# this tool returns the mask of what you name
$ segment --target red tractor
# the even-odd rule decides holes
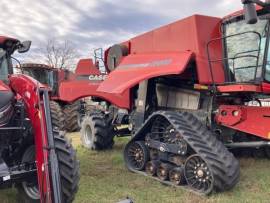
[[[33,79],[25,75],[18,74],[14,74],[11,60],[13,52],[17,50],[20,53],[28,51],[31,45],[31,41],[22,42],[12,38],[1,36],[0,39],[0,156],[0,164],[1,188],[5,188],[15,186],[18,190],[19,202],[60,202],[72,202],[78,189],[79,175],[79,165],[77,160],[75,151],[61,130],[61,123],[59,120],[63,115],[58,104],[49,100],[50,90],[45,86]]]
[[[214,191],[225,191],[235,186],[239,179],[240,170],[238,161],[234,156],[242,154],[252,154],[256,157],[266,156],[270,158],[270,106],[263,106],[261,101],[269,98],[270,92],[269,40],[270,34],[270,4],[256,0],[243,0],[244,11],[236,12],[222,19],[214,17],[195,15],[146,33],[111,47],[105,51],[105,61],[106,68],[109,73],[106,79],[95,88],[87,89],[87,83],[78,83],[69,89],[72,94],[65,94],[66,100],[71,100],[85,96],[91,96],[97,101],[106,101],[110,110],[109,116],[112,120],[111,124],[128,124],[132,137],[124,151],[124,158],[127,168],[132,171],[149,176],[166,184],[182,187],[199,193],[208,194]],[[104,112],[84,116],[82,136],[89,137],[90,143],[94,143],[100,140],[106,140],[112,133],[110,125],[104,121]],[[249,105],[255,102],[259,105]]]

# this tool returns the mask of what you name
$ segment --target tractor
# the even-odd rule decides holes
[[[78,189],[79,175],[79,165],[74,148],[65,136],[64,132],[60,130],[63,126],[59,119],[64,117],[59,105],[55,102],[50,100],[51,89],[28,76],[20,74],[14,74],[12,62],[12,54],[16,51],[23,53],[29,50],[31,43],[30,41],[21,42],[18,40],[10,37],[0,36],[0,174],[1,178],[0,183],[1,188],[17,187],[18,193],[18,202],[24,202],[61,203],[72,202]]]
[[[98,84],[98,88],[89,90],[84,88],[74,94],[68,94],[66,99],[79,98],[83,95],[92,96],[98,101],[105,101],[110,109],[109,114],[102,112],[93,113],[85,116],[82,122],[83,127],[82,135],[89,138],[89,142],[97,146],[98,140],[105,140],[113,134],[111,125],[128,124],[131,137],[124,150],[124,160],[127,167],[130,171],[150,177],[163,183],[186,189],[201,194],[209,194],[213,192],[220,192],[231,189],[238,183],[240,174],[239,161],[235,158],[244,154],[259,157],[266,156],[270,158],[270,106],[264,106],[262,101],[269,101],[270,91],[269,41],[270,33],[270,3],[257,0],[242,0],[245,9],[221,18],[199,15],[194,15],[151,31],[110,47],[104,53],[104,62],[108,74],[105,80]],[[75,92],[79,85],[73,87],[68,91]],[[109,123],[105,121],[105,116],[112,118]],[[84,84],[79,87],[88,86]]]

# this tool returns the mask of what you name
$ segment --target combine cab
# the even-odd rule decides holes
[[[16,49],[20,53],[26,52],[30,48],[31,42],[21,42],[15,39],[1,36],[0,39],[0,164],[1,188],[3,188],[15,186],[18,190],[19,202],[60,202],[72,202],[78,189],[79,173],[78,174],[79,167],[75,151],[60,129],[62,125],[58,118],[63,117],[60,108],[58,104],[49,100],[50,92],[48,88],[35,80],[27,76],[19,74],[13,74],[13,68],[11,62],[11,56]]]

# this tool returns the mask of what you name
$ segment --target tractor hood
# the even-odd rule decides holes
[[[193,56],[193,53],[190,51],[184,51],[182,52],[162,52],[158,53],[136,54],[130,54],[124,58],[116,69],[110,73],[105,81],[101,83],[97,90],[97,91],[106,93],[123,94],[126,90],[131,88],[141,82],[141,81],[160,76],[169,75],[174,75],[182,73]]]

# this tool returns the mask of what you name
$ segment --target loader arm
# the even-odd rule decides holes
[[[22,98],[26,106],[26,111],[32,123],[34,133],[34,137],[36,154],[36,160],[37,174],[39,185],[40,196],[41,202],[61,202],[60,187],[60,181],[58,169],[58,164],[55,160],[56,157],[54,149],[52,126],[50,118],[49,100],[48,93],[48,88],[42,85],[35,80],[27,76],[23,75],[11,75],[10,78],[10,84],[12,88],[17,94],[18,97]]]

